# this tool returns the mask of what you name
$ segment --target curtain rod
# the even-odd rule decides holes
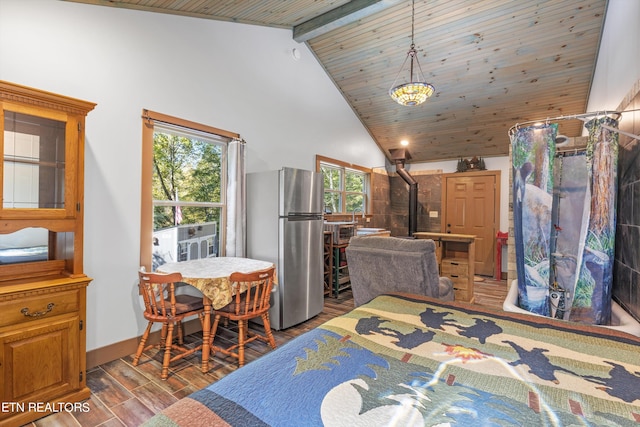
[[[620,130],[604,124],[600,124],[601,127],[611,131],[619,133],[632,138],[633,139],[640,141],[640,136]],[[585,119],[579,119],[586,123],[588,121]],[[629,110],[632,111],[636,111],[634,110]]]
[[[553,118],[548,118],[544,120],[532,120],[520,123],[517,123],[509,129],[508,134],[510,137],[516,129],[517,130],[520,126],[529,124],[544,123],[546,124],[550,122],[571,119],[577,119],[586,123],[591,118],[596,116],[617,115],[616,121],[623,113],[626,113],[640,111],[640,109],[632,109],[634,110],[614,111],[605,110],[587,113],[572,115],[560,116]],[[617,129],[603,124],[602,127],[611,131],[616,132],[640,141],[640,136]]]
[[[154,122],[159,122],[164,124],[176,126],[228,138],[233,139],[241,139],[240,134],[202,124],[160,113],[145,109],[143,109],[142,118],[149,123]]]
[[[596,116],[608,115],[613,114],[617,114],[619,117],[623,112],[615,111],[604,110],[595,112],[561,116],[550,118],[535,120],[531,120],[519,123],[517,123],[509,129],[508,134],[511,135],[513,131],[517,129],[521,126],[530,124],[543,123],[547,124],[550,122],[573,119],[577,119],[590,118]]]

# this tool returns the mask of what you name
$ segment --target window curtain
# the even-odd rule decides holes
[[[245,140],[235,139],[228,144],[227,159],[227,182],[226,239],[225,245],[226,251],[226,256],[233,257],[246,257],[246,189],[245,166]]]

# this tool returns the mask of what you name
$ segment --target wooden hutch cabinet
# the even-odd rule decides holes
[[[0,208],[0,401],[3,405],[0,415],[0,425],[21,425],[56,411],[62,411],[89,397],[90,392],[86,385],[86,288],[91,279],[83,273],[84,147],[84,119],[95,104],[26,87],[0,81],[0,148],[4,154],[0,177],[2,200]]]

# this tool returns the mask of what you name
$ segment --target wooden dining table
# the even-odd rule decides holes
[[[271,267],[275,264],[271,262],[240,257],[212,257],[178,262],[164,263],[155,270],[162,273],[172,273],[179,272],[182,276],[182,281],[196,288],[203,294],[204,312],[202,358],[202,372],[205,373],[209,371],[208,363],[211,347],[210,331],[211,327],[211,309],[219,309],[231,303],[235,294],[230,279],[230,275],[235,272],[249,273]]]

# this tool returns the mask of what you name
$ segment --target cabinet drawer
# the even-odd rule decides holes
[[[450,275],[446,277],[449,277],[453,283],[453,285],[454,289],[461,290],[465,290],[469,289],[469,281],[467,277],[459,277],[455,275]]]
[[[466,260],[450,259],[443,259],[441,265],[442,275],[451,275],[462,276],[467,277],[469,269],[468,267],[468,263]]]
[[[54,291],[29,295],[23,297],[13,298],[6,301],[0,301],[0,327],[17,324],[33,320],[52,317],[60,314],[78,311],[80,302],[79,293],[78,289],[58,292]]]

